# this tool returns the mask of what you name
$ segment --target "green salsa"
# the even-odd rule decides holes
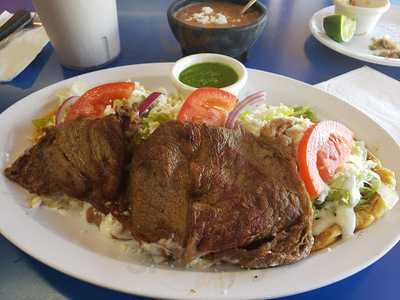
[[[209,87],[222,88],[233,84],[238,81],[239,77],[235,70],[229,66],[221,63],[206,62],[192,65],[181,72],[179,76],[179,80],[183,83],[196,88],[205,87]]]

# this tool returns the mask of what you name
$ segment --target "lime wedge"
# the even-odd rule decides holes
[[[351,40],[354,34],[356,27],[356,21],[353,19],[343,15],[337,14],[336,14],[325,17],[323,20],[323,26],[326,33],[329,37],[336,41],[340,43],[347,42]]]

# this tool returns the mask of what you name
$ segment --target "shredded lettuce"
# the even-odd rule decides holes
[[[68,98],[72,96],[79,96],[83,94],[86,89],[84,87],[81,83],[74,83],[69,87],[65,87],[58,90],[55,94],[57,101],[58,106],[59,106]],[[32,123],[36,129],[41,130],[47,127],[54,126],[55,126],[55,115],[53,114],[54,115],[49,115],[35,119],[32,120]]]
[[[290,128],[291,137],[293,138],[295,143],[299,141],[306,129],[312,124],[315,119],[314,115],[310,108],[305,106],[288,106],[281,104],[277,106],[272,106],[264,104],[254,109],[248,111],[244,111],[239,117],[240,121],[245,128],[257,136],[261,128],[271,121],[278,118],[283,118],[290,119],[294,124],[292,128]]]
[[[367,150],[363,141],[355,141],[353,145],[351,154],[348,161],[344,165],[335,175],[329,186],[330,190],[326,200],[335,201],[339,201],[350,207],[355,207],[361,200],[368,201],[375,194],[382,183],[378,174],[373,171],[373,169],[376,165],[376,163],[367,159]]]
[[[134,82],[135,86],[135,88],[131,96],[128,100],[128,105],[131,106],[138,104],[145,100],[150,94],[151,92],[145,89],[145,87],[138,82]]]
[[[51,115],[47,116],[35,119],[32,120],[32,123],[36,129],[43,129],[50,126],[54,126],[55,124],[55,117],[54,115]]]
[[[361,198],[361,202],[363,202],[367,201],[373,197],[377,193],[378,189],[375,187],[370,186],[367,184],[360,188]]]
[[[326,198],[326,202],[327,201],[337,202],[343,205],[351,207],[350,204],[350,199],[351,195],[350,191],[343,189],[330,189],[330,190]]]
[[[296,106],[294,107],[293,108],[293,117],[309,119],[310,120],[313,122],[317,122],[318,120],[315,115],[311,108],[307,106]]]
[[[68,98],[72,96],[81,96],[87,89],[82,82],[75,82],[69,87],[65,87],[60,89],[56,92],[56,96],[60,105]]]
[[[171,120],[175,120],[183,102],[183,99],[177,95],[170,95],[162,94],[159,98],[155,104],[149,112],[141,118],[140,126],[139,131],[139,139],[135,141],[137,143],[145,139],[152,134],[157,127],[163,122]]]
[[[330,223],[335,222],[341,226],[345,235],[351,235],[355,229],[355,215],[354,208],[369,202],[378,194],[382,197],[388,209],[392,208],[399,198],[397,192],[383,183],[379,175],[374,170],[376,163],[368,158],[368,152],[363,141],[355,141],[352,148],[351,154],[347,162],[338,171],[329,185],[326,193],[322,195],[315,201],[314,207],[314,233],[322,232],[323,228],[326,228]],[[322,217],[330,219],[322,221]]]
[[[311,121],[315,121],[315,116],[311,109],[307,106],[288,106],[281,104],[278,106],[272,106],[264,104],[252,111],[246,111],[242,113],[241,118],[245,118],[245,117],[250,115],[263,121],[270,121],[277,118],[293,117],[309,119]]]

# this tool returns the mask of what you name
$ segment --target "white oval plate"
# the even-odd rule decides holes
[[[353,274],[366,267],[378,259],[394,246],[399,239],[400,217],[400,205],[396,207],[371,227],[357,234],[351,239],[338,243],[332,247],[332,251],[324,251],[314,254],[300,262],[292,265],[263,270],[227,270],[223,272],[204,272],[151,267],[136,257],[131,257],[122,250],[121,246],[101,236],[95,227],[85,225],[83,220],[60,215],[47,209],[27,209],[26,204],[26,195],[23,190],[7,180],[2,174],[4,168],[26,147],[30,144],[29,138],[32,131],[31,120],[48,108],[55,97],[55,91],[63,87],[68,87],[75,82],[82,82],[89,87],[107,82],[130,79],[140,81],[149,88],[157,88],[161,86],[172,89],[168,75],[172,64],[166,63],[135,65],[98,71],[60,82],[30,95],[19,101],[0,115],[0,199],[1,203],[0,216],[0,231],[5,237],[22,250],[44,263],[62,272],[97,285],[133,294],[172,299],[250,299],[269,298],[300,293],[330,284]],[[328,118],[340,121],[353,129],[358,138],[365,140],[371,149],[375,149],[384,164],[400,175],[400,148],[382,128],[357,109],[333,96],[306,84],[278,75],[255,70],[249,70],[249,79],[244,94],[258,90],[266,90],[270,104],[310,105],[321,118]]]
[[[367,62],[383,65],[400,67],[400,59],[380,57],[373,55],[369,48],[372,37],[381,37],[384,35],[388,35],[398,42],[400,42],[400,7],[392,4],[389,10],[381,19],[374,30],[370,34],[359,36],[354,36],[348,43],[338,43],[327,36],[323,28],[323,18],[334,13],[334,6],[327,7],[320,10],[313,15],[309,23],[309,27],[312,34],[321,43],[335,51],[347,56]]]

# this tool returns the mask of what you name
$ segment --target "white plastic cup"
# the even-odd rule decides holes
[[[355,19],[357,23],[356,28],[355,35],[361,35],[370,33],[376,26],[379,21],[383,15],[385,13],[389,10],[390,6],[390,0],[375,0],[374,4],[377,5],[372,7],[367,7],[350,5],[347,0],[334,0],[335,8],[335,13],[342,14]]]
[[[83,70],[96,68],[106,64],[114,60],[120,54],[120,44],[116,0],[33,0],[34,6],[46,31],[59,59],[63,65],[70,68]]]

